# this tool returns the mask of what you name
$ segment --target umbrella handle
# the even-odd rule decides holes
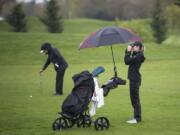
[[[117,70],[115,62],[113,50],[112,45],[111,46],[111,50],[112,56],[114,67],[114,76],[117,77]]]
[[[115,65],[114,70],[114,76],[117,77],[117,69]]]

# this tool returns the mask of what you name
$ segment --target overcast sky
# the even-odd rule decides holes
[[[17,1],[21,2],[25,1],[23,2],[29,2],[33,0],[17,0]],[[42,0],[35,0],[37,4],[38,3],[42,3],[44,1]]]

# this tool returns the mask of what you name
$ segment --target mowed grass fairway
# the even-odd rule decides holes
[[[130,102],[128,85],[119,87],[109,93],[105,100],[105,106],[97,110],[97,114],[93,119],[100,116],[106,116],[110,121],[111,125],[109,130],[100,132],[95,131],[94,127],[86,128],[77,128],[76,126],[70,129],[57,132],[53,131],[51,127],[53,122],[58,116],[57,112],[59,112],[63,101],[73,88],[72,76],[84,70],[92,71],[96,66],[104,66],[106,71],[99,78],[101,84],[104,83],[113,76],[113,68],[110,47],[105,47],[82,50],[78,51],[79,44],[89,33],[104,26],[113,25],[113,22],[106,22],[95,20],[78,19],[74,20],[65,21],[65,32],[62,34],[48,34],[43,26],[31,18],[30,26],[30,33],[18,33],[8,32],[9,28],[5,23],[0,22],[0,135],[56,135],[60,134],[69,135],[100,135],[102,134],[109,135],[179,135],[180,133],[180,41],[177,35],[171,36],[161,45],[157,45],[151,41],[151,37],[144,37],[146,47],[145,56],[147,58],[141,69],[143,81],[140,90],[143,122],[136,125],[128,125],[125,121],[132,117],[132,110]],[[47,41],[53,43],[55,47],[59,48],[61,52],[67,60],[69,64],[69,68],[66,72],[64,82],[64,96],[54,96],[55,73],[52,65],[46,70],[41,79],[38,73],[44,63],[46,56],[39,54],[40,44]],[[123,62],[124,51],[127,45],[113,45],[119,75],[123,78],[127,79],[127,67]],[[123,21],[123,25],[133,26],[134,23],[136,28],[141,28],[141,34],[151,34],[147,27],[148,21],[143,25],[133,21],[127,23]]]

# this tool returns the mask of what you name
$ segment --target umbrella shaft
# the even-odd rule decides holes
[[[117,71],[115,62],[113,50],[112,45],[111,46],[111,50],[112,56],[114,67],[114,73],[117,78]]]

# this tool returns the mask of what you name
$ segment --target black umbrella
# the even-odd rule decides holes
[[[130,42],[141,41],[141,38],[131,31],[130,30],[118,27],[113,26],[111,27],[106,27],[99,30],[90,34],[80,45],[79,49],[86,48],[98,47],[103,46],[111,46],[112,57],[114,65],[114,71],[116,77],[117,75],[116,65],[115,63],[113,50],[112,45],[120,43],[125,43]]]

